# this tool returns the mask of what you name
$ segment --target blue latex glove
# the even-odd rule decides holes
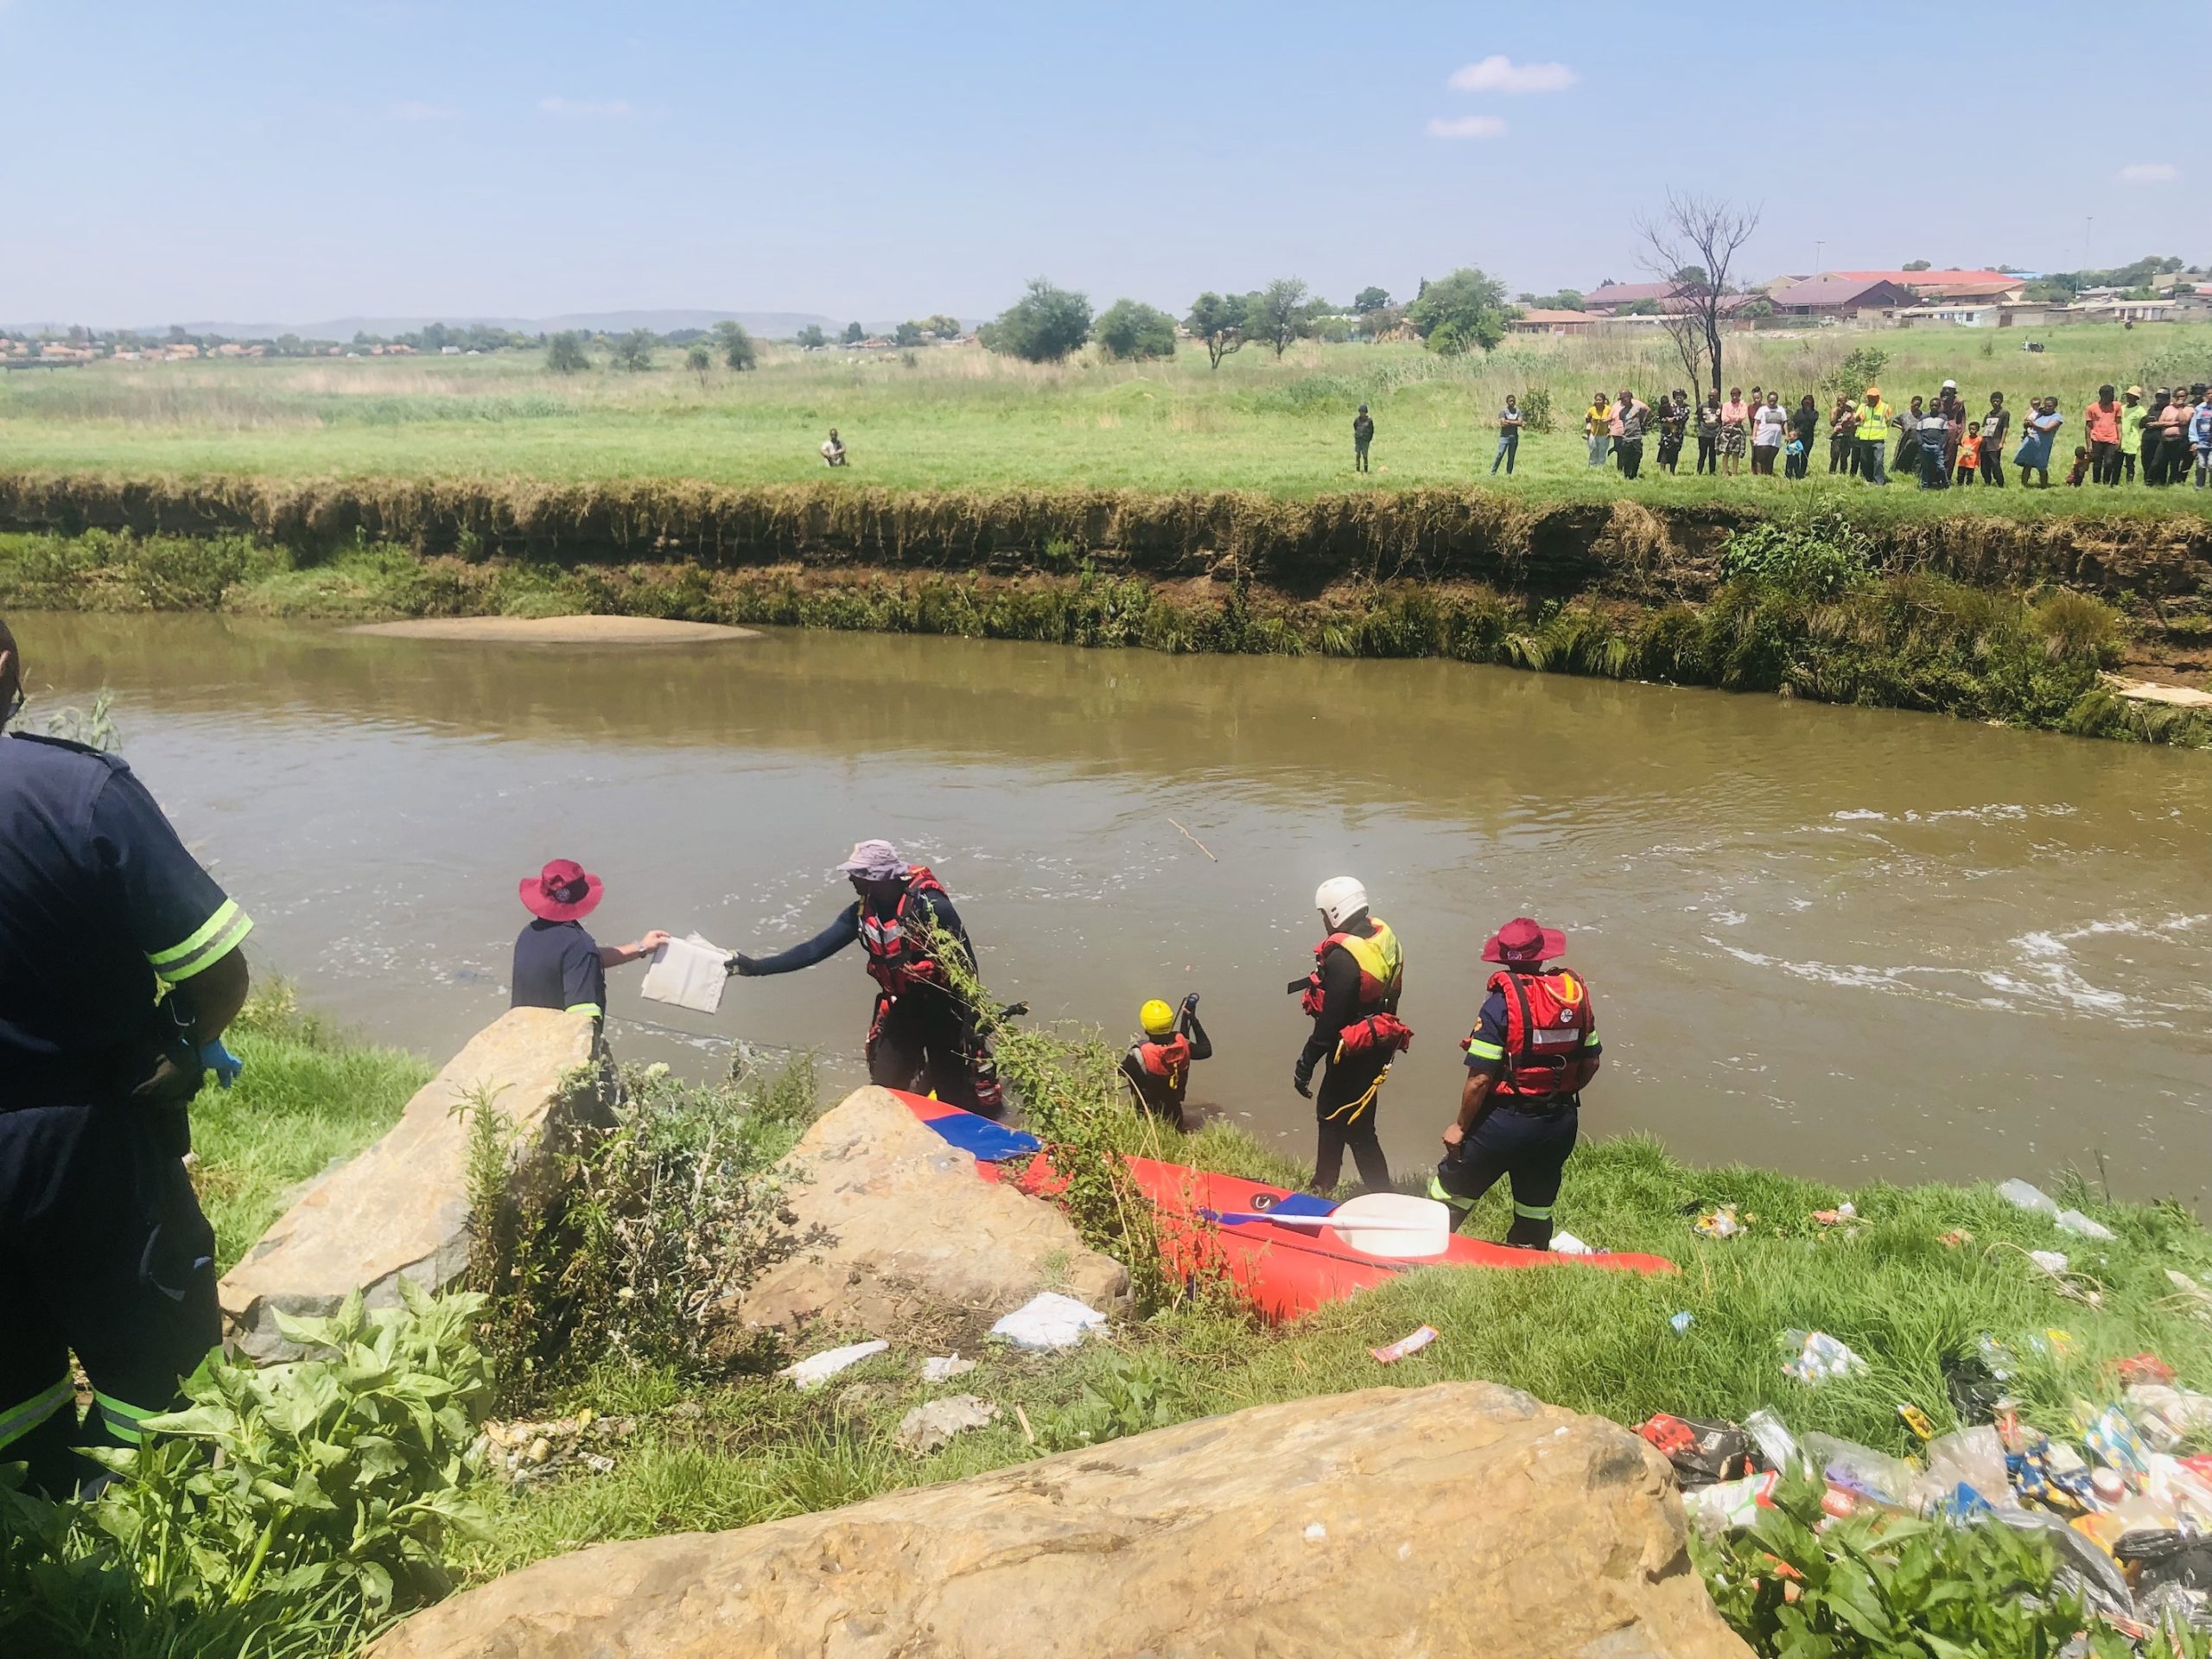
[[[243,1071],[243,1061],[229,1052],[219,1038],[204,1043],[198,1052],[202,1066],[213,1071],[219,1087],[227,1090]]]

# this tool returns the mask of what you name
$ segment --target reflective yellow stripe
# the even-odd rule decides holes
[[[1516,1202],[1513,1206],[1516,1215],[1525,1218],[1550,1220],[1554,1211],[1552,1206],[1534,1206],[1522,1205]]]
[[[71,1379],[66,1376],[36,1396],[0,1413],[0,1450],[41,1426],[70,1401],[73,1391]]]
[[[1471,1211],[1475,1202],[1450,1192],[1433,1173],[1428,1179],[1428,1196],[1433,1199],[1463,1211]]]
[[[1503,1059],[1503,1050],[1502,1046],[1477,1038],[1470,1038],[1466,1051],[1470,1057],[1490,1059]]]
[[[162,1414],[162,1409],[140,1408],[95,1389],[93,1398],[110,1431],[118,1438],[137,1444],[142,1440],[143,1433],[139,1425],[147,1419]]]
[[[251,930],[252,921],[233,900],[226,899],[211,918],[182,944],[164,951],[149,954],[147,960],[160,976],[172,983],[181,983],[235,950]]]
[[[569,1006],[563,1011],[567,1013],[586,1013],[594,1018],[603,1018],[603,1011],[601,1006],[594,1003],[581,1003]]]

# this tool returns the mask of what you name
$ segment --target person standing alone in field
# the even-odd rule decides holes
[[[1376,427],[1366,404],[1363,404],[1358,406],[1352,425],[1352,433],[1355,452],[1355,471],[1361,473],[1370,472],[1369,454]]]
[[[835,467],[848,465],[847,449],[836,429],[830,429],[828,438],[819,448],[826,466]]]
[[[1525,423],[1524,414],[1519,407],[1516,395],[1509,393],[1505,397],[1504,404],[1498,416],[1499,438],[1491,471],[1493,476],[1497,474],[1502,464],[1509,478],[1513,474],[1520,435]]]

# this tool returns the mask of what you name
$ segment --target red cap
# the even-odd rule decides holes
[[[1484,961],[1500,963],[1537,963],[1563,956],[1566,942],[1562,932],[1542,926],[1525,916],[1510,921],[1489,940],[1482,954]]]
[[[524,878],[518,884],[518,896],[524,907],[542,918],[558,922],[576,919],[590,912],[599,903],[604,891],[601,879],[585,871],[580,864],[568,859],[556,859],[547,863],[537,878]]]

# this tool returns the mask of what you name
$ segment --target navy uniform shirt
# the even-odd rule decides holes
[[[516,940],[512,965],[511,1007],[538,1007],[586,1013],[596,1018],[605,1017],[605,973],[594,939],[577,920],[555,922],[537,918],[525,926]]]
[[[247,936],[252,923],[188,852],[153,799],[121,759],[60,741],[17,734],[0,738],[0,1110],[37,1105],[94,1104],[143,1077],[158,1053],[157,979],[181,984],[230,953]]]

